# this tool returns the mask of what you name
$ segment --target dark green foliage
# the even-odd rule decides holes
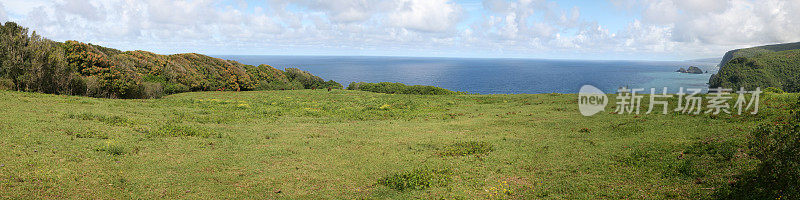
[[[800,42],[792,43],[770,45],[741,49],[734,50],[727,52],[719,65],[720,69],[718,73],[713,75],[709,81],[709,87],[713,88],[718,87],[733,88],[737,89],[741,87],[751,90],[757,87],[765,88],[772,87],[788,92],[800,92],[800,58],[797,57],[800,52]]]
[[[284,72],[272,67],[272,66],[262,64],[258,66],[246,66],[247,70],[255,80],[259,80],[255,86],[255,90],[282,90],[301,89],[305,88],[302,86],[298,86],[297,82],[293,82],[288,78],[286,76]]]
[[[428,86],[416,85],[410,86],[400,83],[382,82],[378,83],[353,82],[348,86],[347,90],[357,90],[391,94],[408,94],[431,95],[440,95],[463,94],[460,92],[456,92],[441,88],[433,86]]]
[[[446,169],[417,169],[412,171],[403,173],[399,173],[384,177],[378,180],[378,184],[380,184],[399,191],[403,191],[411,189],[419,190],[420,189],[425,189],[433,186],[442,185],[446,185],[450,180],[450,171]]]
[[[0,78],[0,90],[14,90],[15,88],[15,86],[12,80],[10,79],[4,78]]]
[[[71,69],[67,66],[63,49],[59,43],[42,38],[34,32],[29,34],[28,29],[20,26],[12,22],[7,22],[3,25],[0,25],[0,81],[0,89],[11,89],[23,91],[39,92],[61,94],[70,94],[73,90],[70,88],[72,79],[76,78],[73,74]]]
[[[290,80],[298,82],[302,84],[304,88],[309,89],[321,89],[325,88],[338,89],[342,89],[343,87],[342,85],[336,82],[331,80],[327,82],[323,79],[312,74],[308,72],[295,68],[286,68],[285,73],[286,77]]]
[[[781,94],[786,92],[782,90],[783,89],[773,87],[769,87],[763,90],[765,91],[763,92],[768,93],[772,93]]]
[[[720,87],[737,89],[743,87],[748,90],[752,90],[758,87],[764,88],[773,87],[788,92],[800,92],[800,50],[789,50],[785,51],[766,53],[751,57],[738,57],[731,60],[721,67],[718,73],[713,75],[709,81],[709,87],[713,88]]]
[[[494,148],[492,144],[485,142],[479,142],[472,141],[468,142],[459,142],[446,146],[439,155],[446,156],[464,156],[476,154],[483,154],[488,153],[494,150]]]
[[[742,174],[739,180],[720,192],[721,198],[750,199],[796,199],[800,198],[800,99],[796,104],[791,106],[790,119],[760,125],[756,130],[751,133],[751,137],[748,143],[750,155],[760,161],[756,169],[752,171]]]
[[[720,67],[725,65],[731,60],[735,58],[742,57],[752,57],[767,53],[774,52],[792,50],[796,49],[800,49],[800,42],[793,43],[789,43],[769,45],[740,49],[733,50],[726,52],[726,53],[718,66]]]
[[[96,45],[72,41],[61,43],[43,39],[34,33],[28,34],[27,29],[12,22],[8,22],[0,28],[0,85],[0,89],[62,94],[80,95],[109,98],[158,98],[164,95],[193,91],[226,91],[328,88],[341,89],[341,85],[333,81],[327,81],[302,70],[291,68],[284,72],[267,65],[253,66],[193,53],[169,55],[160,55],[144,51],[121,51]]]

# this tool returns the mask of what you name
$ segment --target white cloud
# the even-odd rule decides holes
[[[381,1],[369,0],[340,0],[336,1],[328,0],[310,0],[302,3],[304,3],[311,8],[321,10],[328,15],[331,21],[348,23],[365,21],[369,19],[373,16],[374,12],[380,10],[382,6]]]
[[[0,4],[0,22],[4,22],[8,20],[6,12],[5,7],[1,1]]]
[[[396,26],[416,30],[431,32],[439,32],[448,30],[453,28],[460,19],[463,11],[460,6],[447,0],[400,0],[395,2],[394,9],[389,15],[390,23]]]
[[[640,2],[645,8],[642,14],[644,16],[643,23],[667,26],[672,28],[673,33],[671,41],[687,43],[698,42],[710,45],[754,45],[766,43],[794,42],[800,40],[800,12],[800,2],[796,1],[774,0],[761,0],[757,1],[745,0],[649,0]]]
[[[67,0],[63,4],[55,4],[56,10],[63,11],[63,12],[83,17],[89,20],[96,21],[103,20],[105,13],[100,9],[94,5],[92,5],[90,1],[82,0]]]
[[[464,4],[449,0],[268,0],[259,2],[207,0],[59,0],[52,2],[37,0],[0,2],[0,20],[11,18],[49,38],[57,40],[78,40],[96,43],[126,50],[142,49],[165,53],[193,51],[227,54],[283,53],[291,50],[306,49],[312,52],[353,53],[390,52],[410,52],[426,56],[428,52],[447,53],[459,55],[535,56],[550,52],[567,52],[581,58],[582,53],[601,54],[646,54],[693,58],[720,55],[728,49],[770,43],[800,41],[800,1],[770,0],[609,0],[611,4],[618,6],[618,12],[628,12],[630,16],[627,26],[611,32],[608,26],[582,14],[582,10],[595,8],[563,7],[553,0],[486,0],[479,4],[474,3]]]
[[[188,1],[186,0],[149,0],[147,8],[148,17],[150,21],[157,24],[172,25],[193,25],[207,23],[211,22],[219,17],[213,1],[203,0]]]

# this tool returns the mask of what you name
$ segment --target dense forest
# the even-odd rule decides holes
[[[721,66],[717,74],[712,75],[709,81],[709,87],[713,88],[720,87],[737,89],[743,87],[751,91],[757,87],[765,88],[772,87],[788,92],[800,92],[800,49],[790,50],[771,51],[770,49],[758,48],[751,48],[737,51],[733,53],[728,53],[734,55],[731,59]],[[786,49],[790,47],[797,47],[796,43],[790,43]]]
[[[267,65],[254,66],[193,53],[161,55],[145,51],[125,51],[74,41],[58,42],[46,39],[13,22],[7,22],[0,26],[0,89],[109,98],[156,98],[170,94],[192,91],[215,91],[278,90],[324,88],[341,89],[342,85],[333,81],[326,81],[310,73],[294,68],[288,68],[283,71]]]

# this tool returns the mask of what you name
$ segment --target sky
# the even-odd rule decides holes
[[[800,41],[800,0],[540,0],[46,0],[0,0],[0,21],[14,21],[35,31],[40,35],[56,41],[76,40],[124,50],[143,50],[166,54],[194,52],[212,55],[321,55],[516,58],[615,60],[682,60],[720,57],[728,50],[760,45]]]

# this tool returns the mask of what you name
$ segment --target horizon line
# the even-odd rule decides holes
[[[523,57],[476,57],[454,56],[420,56],[398,55],[356,55],[334,54],[262,54],[204,54],[212,57],[217,56],[270,56],[301,57],[374,57],[378,58],[382,57],[397,58],[429,58],[452,59],[498,59],[521,60],[541,60],[564,61],[639,61],[662,62],[700,62],[694,60],[711,59],[723,59],[721,58],[703,58],[683,60],[664,60],[642,59],[581,59],[559,58]],[[166,54],[170,56],[175,54]],[[185,54],[183,53],[175,53],[178,54]],[[705,61],[700,63],[706,63]]]

